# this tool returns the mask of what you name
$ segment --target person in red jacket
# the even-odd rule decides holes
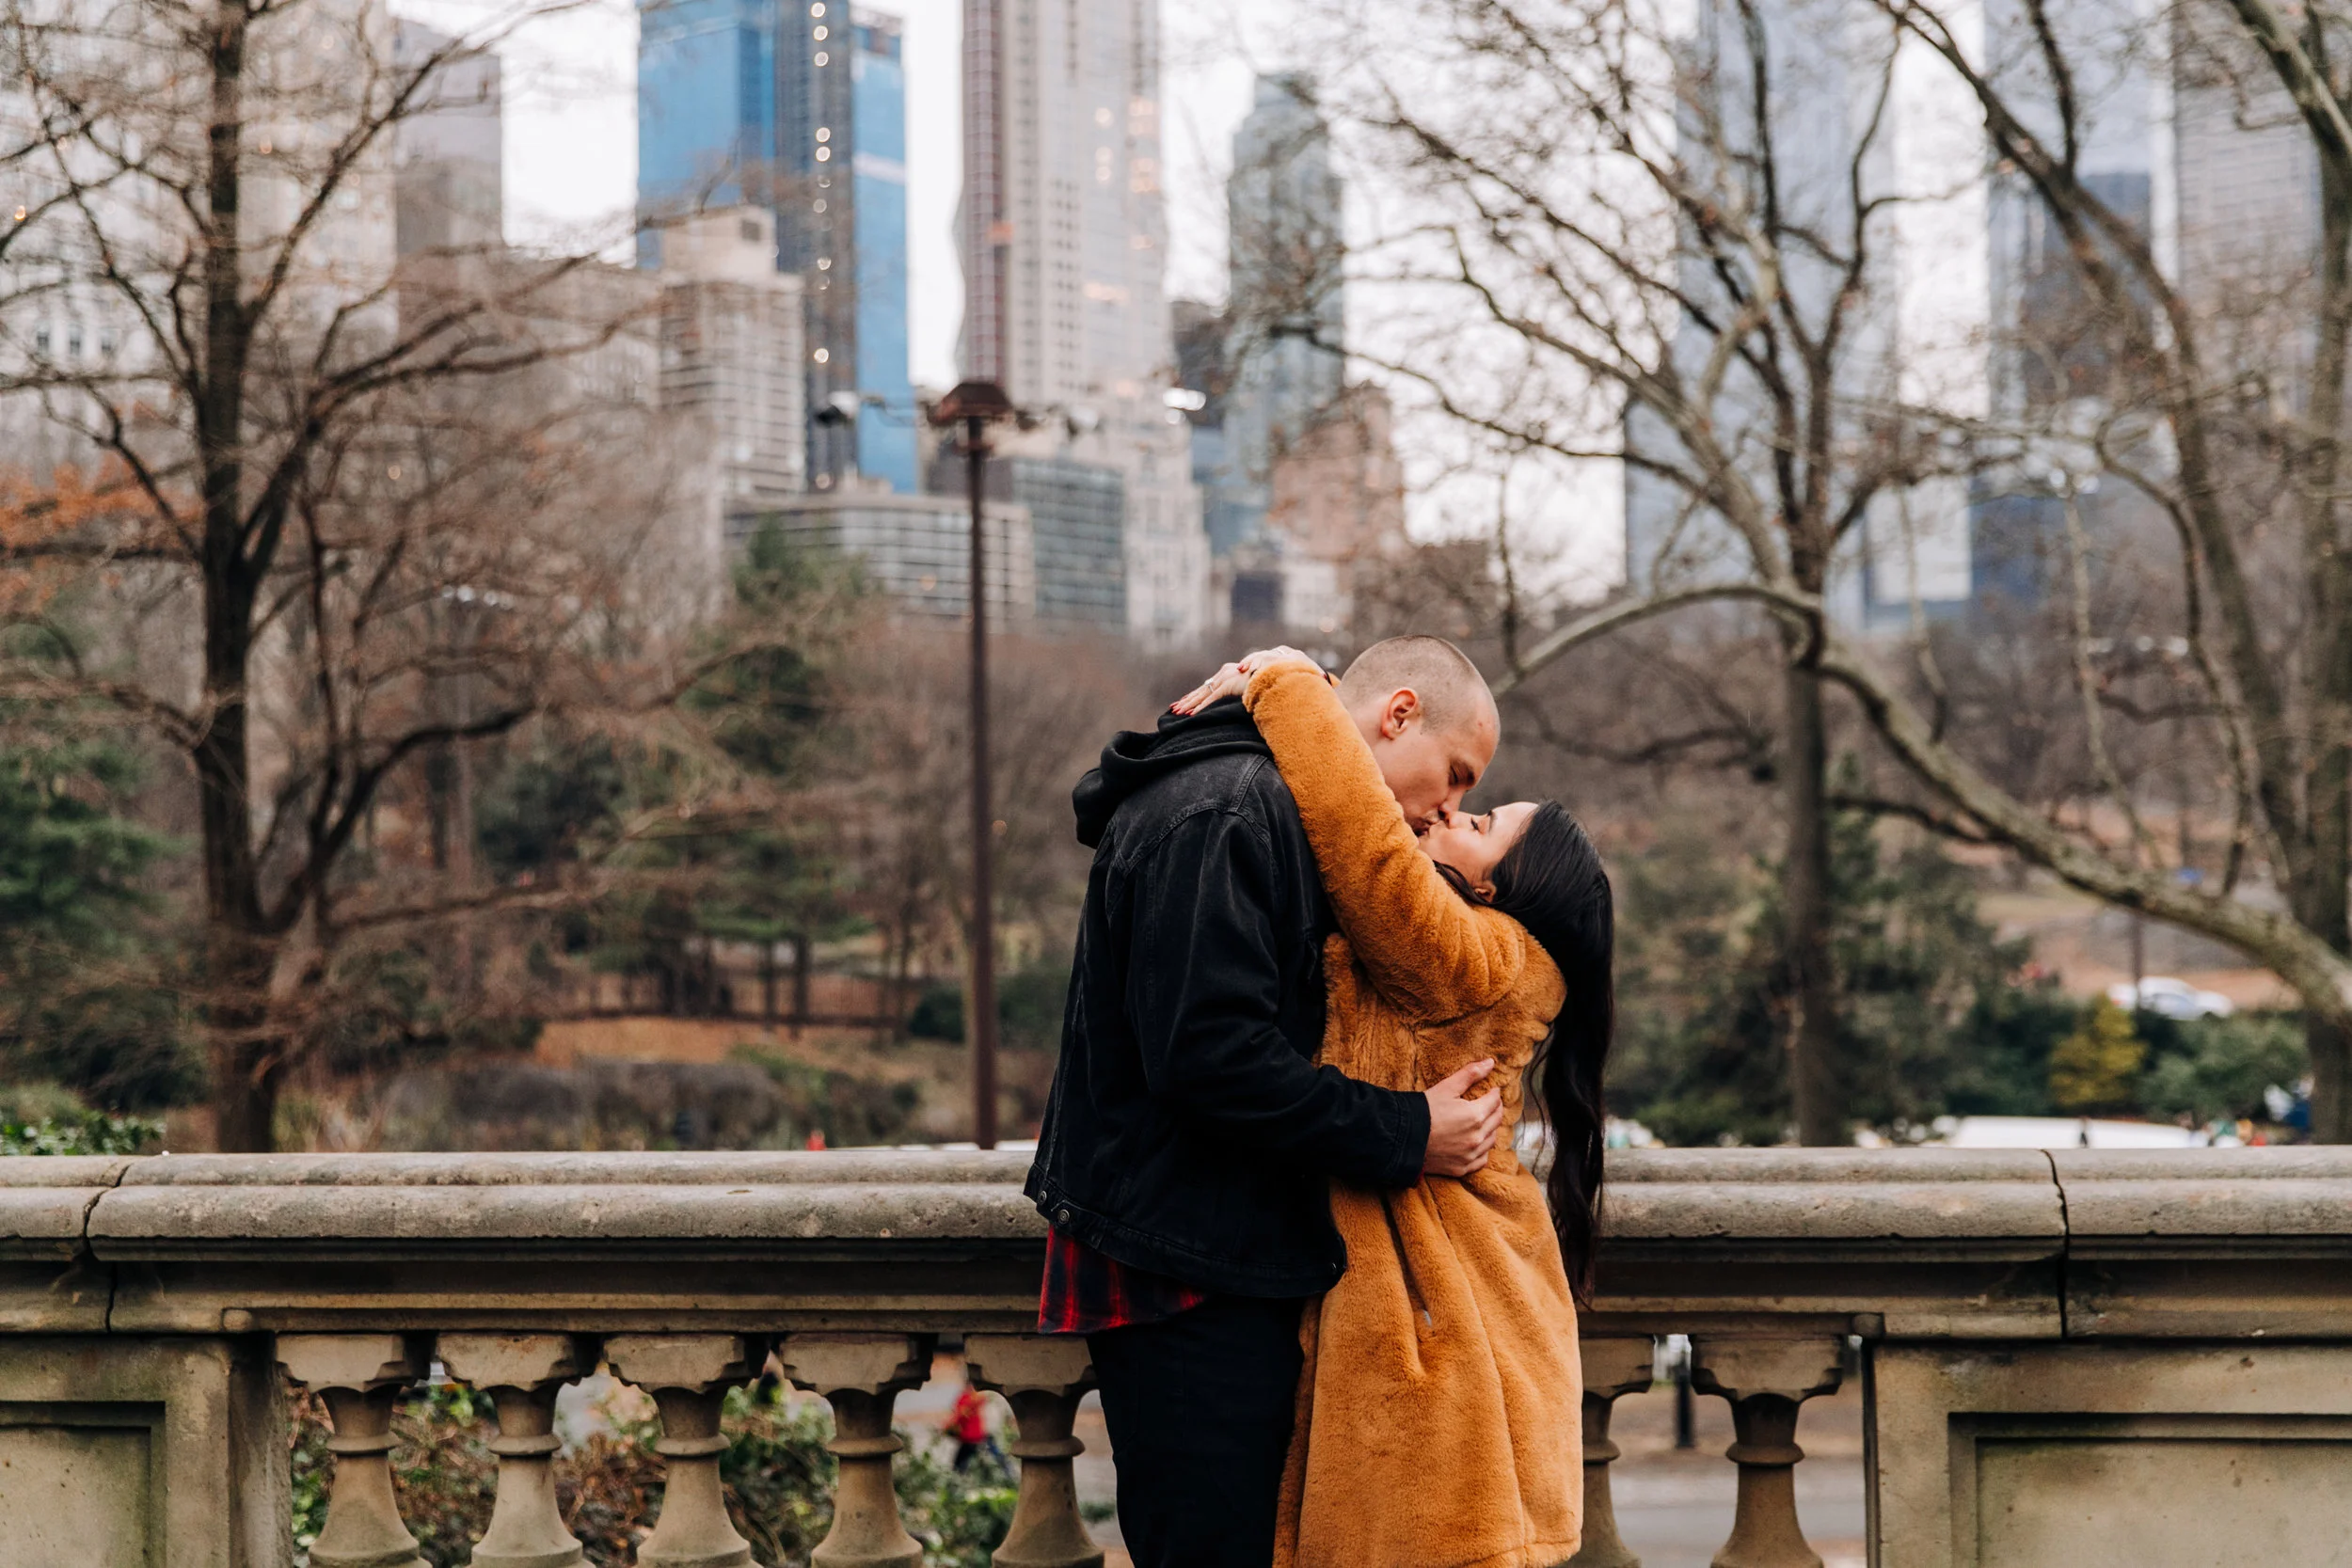
[[[993,1458],[1000,1468],[1009,1468],[1004,1454],[987,1424],[985,1400],[980,1392],[967,1384],[954,1405],[947,1430],[958,1445],[952,1467],[961,1473],[977,1455],[984,1452]]]

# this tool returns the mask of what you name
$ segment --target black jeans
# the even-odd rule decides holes
[[[1263,1568],[1271,1560],[1279,1485],[1292,1432],[1302,1357],[1298,1338],[1300,1301],[1219,1296],[1169,1319],[1095,1333],[1089,1339],[1118,1474],[1120,1527],[1136,1568]]]

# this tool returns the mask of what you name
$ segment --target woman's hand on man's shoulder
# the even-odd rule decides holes
[[[1236,661],[1227,663],[1206,680],[1171,705],[1171,711],[1187,717],[1224,698],[1243,694],[1250,677],[1259,671],[1279,662],[1295,661],[1315,665],[1316,661],[1301,651],[1284,644],[1251,652]]]

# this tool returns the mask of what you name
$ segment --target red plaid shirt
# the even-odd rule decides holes
[[[1040,1333],[1076,1334],[1163,1321],[1208,1300],[1208,1295],[1171,1277],[1120,1263],[1055,1229],[1050,1229],[1040,1307]]]

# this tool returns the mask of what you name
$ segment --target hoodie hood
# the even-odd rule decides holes
[[[1242,753],[1272,756],[1240,698],[1228,697],[1189,717],[1163,711],[1155,732],[1120,732],[1103,751],[1100,765],[1084,775],[1072,794],[1078,841],[1088,848],[1097,847],[1118,805],[1154,781],[1203,758]]]

